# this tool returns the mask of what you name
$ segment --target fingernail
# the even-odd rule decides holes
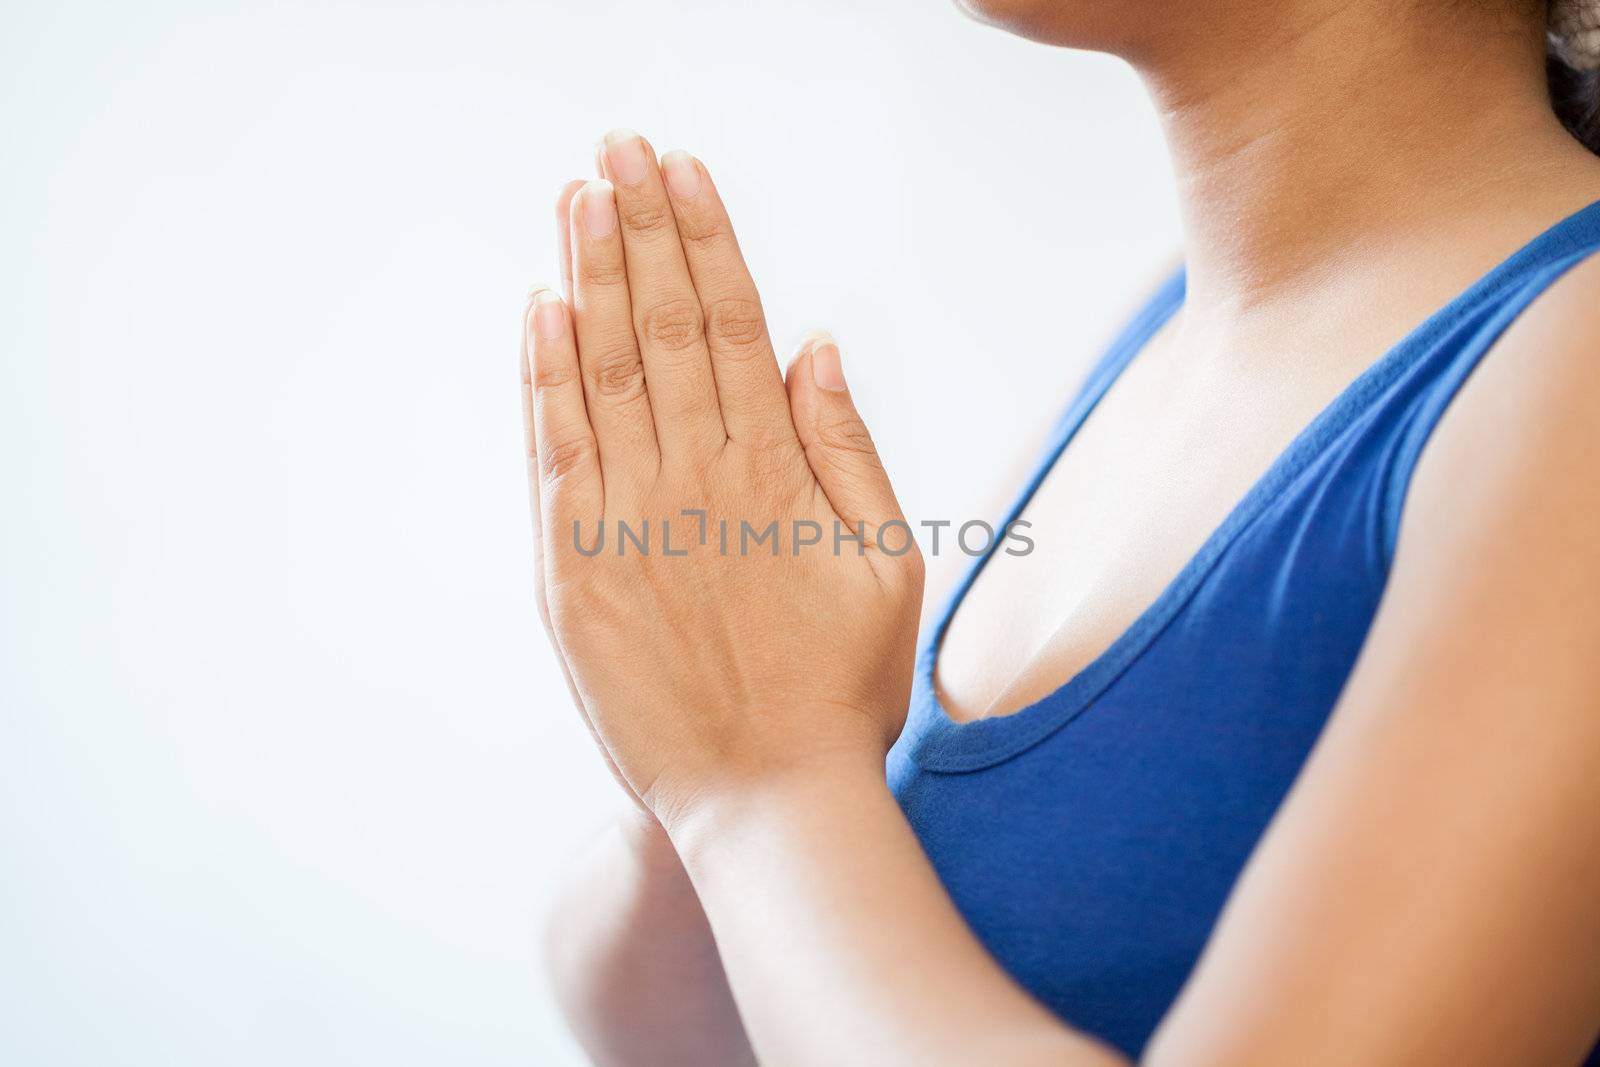
[[[608,133],[605,138],[604,152],[612,176],[624,185],[637,185],[645,179],[647,171],[647,161],[643,142],[637,133],[622,128]]]
[[[838,346],[829,335],[822,335],[813,342],[811,359],[813,380],[816,386],[826,391],[841,392],[846,388]]]
[[[612,182],[601,179],[588,182],[581,191],[584,220],[586,228],[593,237],[602,238],[612,234],[617,220]]]
[[[534,326],[540,338],[549,340],[561,337],[566,325],[566,317],[564,305],[560,296],[552,290],[543,289],[534,296]]]
[[[681,200],[690,200],[698,194],[700,187],[700,179],[699,168],[693,156],[682,150],[673,150],[662,157],[661,165],[668,190],[674,198]]]
[[[556,211],[559,217],[563,222],[567,219],[572,199],[582,187],[584,183],[579,181],[565,183],[560,187],[556,201]]]

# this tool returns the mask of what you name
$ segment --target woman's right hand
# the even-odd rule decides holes
[[[553,291],[537,293],[528,324],[532,425],[549,623],[596,739],[632,792],[665,822],[686,814],[714,795],[727,799],[758,782],[818,772],[882,780],[882,758],[901,728],[908,698],[922,583],[921,555],[845,386],[836,345],[824,335],[803,346],[785,381],[776,364],[757,298],[721,201],[701,163],[686,154],[670,154],[660,166],[644,140],[627,132],[608,137],[604,155],[609,181],[588,183],[570,203],[572,309]],[[627,548],[623,526],[644,538]]]

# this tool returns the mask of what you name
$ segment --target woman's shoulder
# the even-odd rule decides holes
[[[1490,349],[1451,412],[1463,428],[1486,428],[1485,419],[1507,431],[1540,427],[1554,429],[1554,421],[1563,411],[1600,417],[1600,249],[1600,244],[1577,255],[1523,307]],[[1600,418],[1591,423],[1600,431]]]
[[[1577,372],[1593,368],[1600,356],[1600,247],[1594,247],[1575,263],[1533,300],[1502,340],[1505,350],[1531,353],[1544,351],[1552,373]]]
[[[1505,565],[1558,574],[1563,562],[1516,551],[1519,544],[1544,542],[1550,523],[1565,523],[1577,548],[1600,552],[1600,285],[1600,249],[1575,262],[1533,298],[1487,352],[1440,419],[1419,458],[1401,524],[1402,540],[1433,542],[1465,536],[1499,543],[1500,549],[1487,549]]]

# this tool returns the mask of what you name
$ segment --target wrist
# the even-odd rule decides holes
[[[660,824],[676,855],[693,876],[697,864],[716,854],[720,846],[741,840],[745,832],[831,822],[847,824],[853,813],[878,803],[896,804],[887,786],[882,755],[864,750],[822,761],[812,760],[794,763],[756,775],[729,778],[696,790],[664,814]]]
[[[627,809],[619,813],[613,827],[613,832],[624,853],[632,862],[639,873],[653,880],[664,874],[681,876],[682,866],[673,843],[662,824],[651,812],[637,805],[630,805]]]

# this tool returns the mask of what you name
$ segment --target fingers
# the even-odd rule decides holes
[[[904,519],[872,439],[853,404],[843,378],[838,345],[829,335],[818,333],[809,338],[788,371],[787,386],[793,422],[811,469],[837,516],[851,528],[863,522],[869,530],[881,528],[884,522]]]
[[[615,131],[607,136],[602,153],[606,176],[614,186],[635,330],[643,360],[645,380],[662,450],[719,447],[726,439],[710,363],[700,302],[690,276],[671,205],[652,148],[632,131]]]
[[[591,528],[602,519],[603,483],[597,444],[587,414],[579,362],[568,310],[557,293],[542,288],[533,294],[525,320],[524,359],[524,418],[529,428],[530,464],[537,483],[536,513],[542,518],[541,539],[546,547],[563,546],[573,535],[573,522],[581,522]],[[554,564],[562,555],[558,551],[553,557],[546,553],[547,563]]]
[[[623,243],[611,182],[597,180],[586,183],[571,200],[569,219],[572,253],[573,307],[584,397],[608,485],[636,484],[655,474],[660,464],[651,399],[647,392],[645,370],[635,335]]]
[[[689,273],[699,300],[722,419],[729,439],[765,444],[778,435],[792,438],[793,431],[782,379],[772,348],[757,291],[742,256],[728,214],[704,166],[690,154],[677,150],[662,157],[660,166],[669,196]]]
[[[572,200],[585,183],[582,179],[571,181],[562,186],[556,202],[557,242],[558,258],[562,282],[562,292],[570,304],[573,296],[572,277],[572,256],[570,214]]]
[[[522,408],[529,483],[534,555],[533,581],[537,613],[545,630],[574,703],[584,714],[582,701],[551,620],[546,592],[544,540],[541,500],[541,483],[535,438],[535,422],[529,334],[534,331],[525,328],[521,349]]]
[[[541,308],[559,302],[539,299],[548,292],[536,289],[529,300],[521,349],[522,406],[525,435],[525,450],[528,458],[534,550],[534,588],[537,612],[544,628],[571,698],[616,778],[637,804],[638,802],[606,751],[584,703],[551,618],[546,590],[546,569],[550,564],[549,556],[544,550],[546,541],[541,498],[543,481],[538,458],[534,374],[530,351],[535,345],[534,336],[560,327],[553,322],[540,332],[537,316]],[[554,537],[570,536],[565,531],[555,531]],[[568,373],[577,373],[568,362]],[[556,313],[552,310],[545,310],[547,317]],[[581,403],[581,387],[576,394]],[[567,316],[563,307],[559,314]]]

